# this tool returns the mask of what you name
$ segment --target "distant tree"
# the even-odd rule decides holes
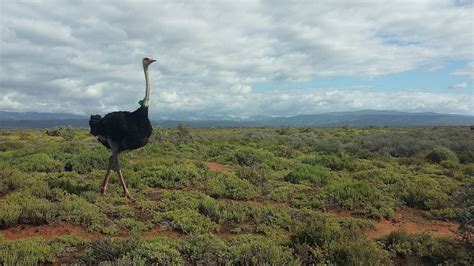
[[[450,150],[450,149],[443,147],[435,147],[431,152],[426,155],[426,159],[431,162],[434,163],[439,163],[442,161],[449,160],[458,162],[458,158],[455,153]]]
[[[192,141],[191,128],[189,125],[185,124],[179,124],[177,128],[177,139],[178,143],[188,143]]]

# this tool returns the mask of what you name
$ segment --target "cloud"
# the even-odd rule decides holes
[[[467,76],[471,78],[472,79],[474,79],[474,61],[473,61],[469,63],[464,67],[465,68],[459,69],[451,73],[450,74],[454,76]]]
[[[466,89],[468,85],[467,82],[460,82],[462,83],[457,83],[450,86],[449,89]]]
[[[442,111],[458,113],[471,112],[464,107],[467,96],[425,92],[425,94],[379,92],[376,88],[360,91],[351,87],[338,87],[322,92],[320,88],[311,89],[257,90],[255,83],[301,82],[320,77],[354,76],[368,78],[417,69],[429,69],[439,67],[451,60],[474,61],[472,36],[472,2],[430,1],[351,2],[331,1],[282,2],[277,5],[272,1],[206,1],[181,3],[170,1],[128,1],[117,3],[113,1],[82,1],[69,5],[63,1],[22,2],[5,1],[0,12],[0,92],[2,96],[0,110],[67,112],[89,114],[136,108],[145,91],[140,59],[145,56],[155,56],[159,61],[150,67],[150,75],[153,85],[151,103],[156,115],[165,116],[192,113],[247,115],[265,114],[274,115],[289,115],[302,113],[373,108]],[[455,71],[451,75],[473,75],[472,63],[465,68]],[[445,106],[438,106],[432,102],[445,103],[442,99],[448,99]]]
[[[174,103],[178,101],[178,97],[176,92],[171,92],[163,91],[161,92],[160,93],[160,97],[159,97],[162,102],[167,103]]]
[[[236,84],[231,87],[231,91],[236,94],[248,94],[252,92],[252,90],[251,86],[244,84]]]

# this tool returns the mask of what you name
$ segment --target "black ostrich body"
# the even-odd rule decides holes
[[[108,114],[102,118],[100,115],[92,115],[90,121],[91,134],[98,137],[98,141],[102,143],[107,148],[111,149],[110,143],[115,143],[117,146],[117,152],[119,152],[141,148],[147,144],[152,132],[152,127],[148,115],[148,107],[141,107],[133,112],[122,111],[114,112]]]
[[[103,117],[99,115],[92,115],[89,122],[91,134],[98,137],[98,141],[113,152],[110,156],[106,174],[103,181],[102,193],[106,195],[111,170],[114,169],[118,175],[126,197],[131,198],[121,171],[119,161],[119,154],[124,151],[137,149],[146,145],[152,132],[152,127],[148,115],[148,110],[151,86],[148,77],[148,66],[156,60],[149,58],[143,58],[142,62],[145,75],[146,89],[145,98],[139,102],[141,106],[133,112],[123,111],[111,112]]]

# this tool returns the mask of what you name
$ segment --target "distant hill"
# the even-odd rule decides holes
[[[10,112],[0,111],[0,121],[26,120],[57,120],[80,119],[87,119],[87,117],[79,115],[72,114],[66,113],[50,113],[28,112]]]
[[[188,124],[192,127],[202,128],[215,127],[323,127],[338,127],[347,125],[352,127],[369,126],[459,126],[474,125],[474,116],[459,115],[432,113],[414,113],[384,110],[363,110],[351,112],[337,112],[321,114],[305,115],[286,117],[278,117],[256,116],[244,119],[234,118],[222,116],[220,120],[216,117],[200,119],[195,117],[190,119],[174,120],[159,119],[153,121],[154,124],[164,128],[175,127],[180,124]],[[88,117],[71,114],[57,113],[26,113],[4,112],[0,112],[0,128],[43,128],[61,126],[84,127],[88,127]]]

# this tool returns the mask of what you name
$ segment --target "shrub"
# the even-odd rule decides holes
[[[468,265],[472,263],[472,257],[469,257],[469,253],[459,241],[455,239],[445,238],[435,238],[426,233],[416,234],[409,234],[404,230],[391,233],[380,240],[386,249],[394,255],[402,257],[415,256],[422,258],[432,264],[464,265]]]
[[[297,208],[320,209],[324,208],[325,204],[323,196],[319,194],[315,191],[301,191],[301,192],[302,193],[296,194],[291,198],[290,203],[291,206]]]
[[[447,193],[443,191],[443,189],[439,183],[434,179],[424,176],[418,176],[411,180],[408,184],[405,190],[402,194],[402,199],[406,202],[408,206],[417,208],[430,209],[439,209],[449,207],[449,197]],[[448,184],[443,184],[446,186]]]
[[[88,249],[85,257],[87,261],[96,263],[104,261],[114,261],[131,251],[137,246],[137,242],[133,240],[132,241],[128,240],[106,237],[108,238],[101,238],[92,240]]]
[[[190,263],[195,264],[199,263],[200,264],[211,265],[224,264],[229,261],[230,257],[228,251],[226,243],[213,234],[206,234],[202,235],[193,235],[188,237],[184,242],[181,247],[181,252],[185,260]]]
[[[32,238],[25,240],[13,241],[9,241],[0,243],[0,263],[3,265],[35,265],[39,263],[52,262],[54,261],[57,254],[55,254],[52,248],[48,245],[46,241],[39,238]]]
[[[0,225],[5,226],[13,225],[17,223],[20,217],[22,212],[22,208],[20,204],[14,202],[10,202],[5,200],[1,200],[0,203]]]
[[[194,165],[175,165],[171,166],[163,166],[148,168],[142,171],[141,172],[142,178],[145,183],[152,187],[162,187],[166,188],[173,187],[183,187],[187,185],[192,181],[198,180],[201,176],[197,169]]]
[[[264,166],[259,166],[245,167],[245,166],[237,168],[236,174],[239,178],[247,180],[253,184],[257,186],[262,187],[271,179],[271,173],[269,168],[263,165]]]
[[[19,171],[18,171],[11,169],[1,169],[0,172],[0,195],[2,195],[12,191],[16,190],[25,186],[27,182],[25,181],[28,179],[28,175]]]
[[[242,166],[254,166],[262,163],[270,157],[272,157],[272,154],[268,152],[260,150],[258,150],[250,148],[239,148],[234,154],[234,161],[238,164]]]
[[[38,224],[44,224],[53,222],[56,218],[58,216],[55,204],[47,200],[34,197],[26,197],[21,200],[22,209],[22,213],[20,219],[27,223]]]
[[[21,223],[38,224],[45,224],[53,222],[57,216],[57,210],[55,204],[45,199],[37,198],[26,192],[14,192],[9,194],[1,201],[0,206],[4,207],[0,212],[0,219],[5,225],[21,222]]]
[[[304,164],[300,164],[296,169],[292,171],[285,177],[285,181],[287,181],[296,184],[300,183],[303,181],[308,181],[313,184],[320,187],[325,186],[332,177],[331,172],[327,168],[320,166]]]
[[[100,210],[97,206],[86,201],[86,200],[75,195],[65,194],[60,200],[58,204],[59,214],[61,219],[77,224],[85,226],[95,226],[94,229],[97,229],[97,227],[101,222],[107,221],[107,217]]]
[[[151,240],[141,240],[136,243],[134,248],[125,255],[122,259],[132,260],[136,260],[137,258],[141,258],[141,260],[145,260],[147,265],[149,264],[158,265],[183,265],[183,260],[179,251],[179,243],[176,241],[171,239],[160,237],[158,237]]]
[[[231,240],[229,244],[229,251],[234,264],[241,265],[299,265],[299,262],[293,257],[291,248],[284,246],[277,245],[269,241],[262,237],[246,235],[237,237]]]
[[[205,190],[208,194],[214,197],[223,197],[235,199],[250,199],[255,197],[259,194],[256,187],[246,180],[241,179],[230,173],[219,173],[214,176],[210,178],[207,182]]]
[[[48,183],[51,188],[60,188],[70,193],[76,194],[80,194],[82,192],[86,191],[91,188],[90,187],[84,180],[80,175],[74,172],[66,173],[68,172],[63,172],[53,176],[47,180]]]
[[[110,152],[102,147],[97,146],[91,149],[81,148],[77,149],[69,156],[64,159],[65,163],[64,170],[67,171],[74,171],[80,173],[86,173],[90,172],[95,169],[106,169],[109,160]]]
[[[443,147],[436,147],[430,152],[426,155],[426,159],[431,162],[434,163],[441,163],[441,161],[449,160],[453,161],[458,162],[458,158],[457,158],[456,154],[447,148]]]
[[[328,168],[334,171],[340,171],[345,169],[351,171],[357,170],[358,166],[354,158],[352,158],[349,154],[343,153],[338,156],[334,155],[310,155],[302,158],[302,162],[308,164],[318,166],[323,166]]]
[[[51,158],[45,153],[38,153],[31,155],[24,158],[21,163],[17,165],[18,169],[27,172],[57,172],[63,169],[63,164]]]
[[[170,191],[162,191],[160,194],[160,199],[156,204],[154,209],[162,211],[168,211],[182,209],[196,210],[201,202],[202,201],[211,198],[206,195],[199,192]]]
[[[278,228],[289,229],[293,227],[294,223],[293,219],[291,217],[285,209],[280,208],[272,206],[263,206],[263,207],[256,209],[254,215],[255,219],[258,224],[263,224],[267,225],[271,227]]]
[[[64,139],[69,141],[73,139],[75,134],[74,133],[74,129],[70,127],[64,127],[66,128],[60,127],[55,127],[57,128],[47,129],[45,130],[46,135],[51,136],[59,136],[64,138]]]
[[[249,205],[241,204],[234,202],[223,202],[217,201],[213,199],[208,198],[203,200],[199,205],[198,209],[200,213],[208,217],[213,221],[219,224],[232,222],[239,223],[247,222],[251,219],[254,212],[254,208]]]
[[[212,232],[217,230],[217,225],[212,222],[208,217],[204,216],[197,212],[193,210],[176,210],[155,214],[154,221],[170,226],[175,229],[187,234],[194,233],[205,233]]]
[[[362,235],[351,229],[345,229],[340,225],[334,221],[328,219],[324,219],[300,226],[291,237],[291,242],[296,252],[299,256],[304,264],[320,264],[353,265],[383,265],[389,262],[388,255],[377,245],[373,241],[363,238]]]
[[[342,179],[337,182],[334,182],[325,189],[328,195],[328,200],[332,201],[340,207],[350,210],[357,210],[361,213],[373,218],[387,218],[393,215],[396,205],[396,201],[388,195],[377,189],[369,183],[356,180]]]
[[[128,229],[130,234],[133,235],[137,235],[144,231],[148,230],[152,228],[152,223],[150,222],[144,222],[136,220],[132,218],[123,218],[119,220],[120,225]]]

